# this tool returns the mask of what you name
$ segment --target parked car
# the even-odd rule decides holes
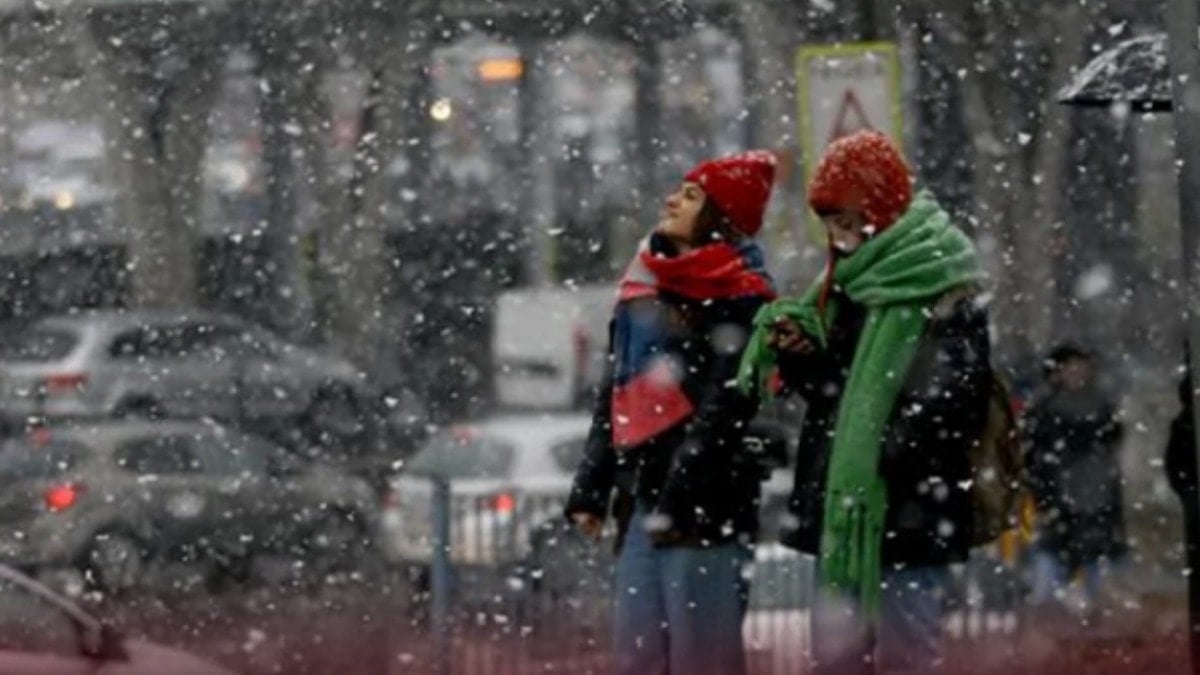
[[[19,427],[30,421],[90,418],[210,418],[268,429],[300,430],[308,442],[325,445],[361,439],[375,422],[398,416],[394,407],[383,403],[401,399],[375,392],[364,374],[346,360],[286,342],[265,329],[230,316],[198,311],[101,311],[44,319],[0,344],[0,412]]]
[[[48,675],[73,675],[83,673],[98,673],[106,675],[144,675],[152,673],[170,673],[174,675],[229,675],[230,671],[184,651],[142,640],[125,637],[66,598],[10,567],[0,565],[0,675],[22,675],[33,673]]]
[[[74,585],[121,591],[153,579],[156,573],[177,564],[191,564],[208,580],[249,573],[265,562],[285,558],[320,578],[339,571],[348,575],[375,560],[373,544],[379,514],[376,496],[365,482],[328,467],[313,464],[264,440],[209,422],[113,422],[77,428],[43,429],[0,446],[0,561],[45,575],[67,575]]]
[[[578,414],[527,414],[503,414],[473,423],[454,425],[432,436],[408,462],[393,483],[382,517],[386,550],[396,562],[427,565],[432,557],[433,480],[444,480],[449,485],[451,532],[450,558],[453,563],[472,565],[497,565],[518,560],[528,551],[531,528],[560,512],[582,454],[592,418]]]

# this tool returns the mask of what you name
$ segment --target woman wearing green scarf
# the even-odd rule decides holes
[[[966,558],[971,537],[968,447],[982,433],[991,381],[987,316],[976,296],[979,273],[974,247],[927,191],[913,196],[908,168],[896,147],[878,132],[862,132],[836,141],[825,153],[809,188],[809,200],[829,233],[830,257],[826,272],[802,298],[780,300],[761,309],[739,373],[740,386],[770,395],[777,374],[786,389],[806,398],[806,413],[790,509],[797,525],[786,542],[818,557],[820,590],[813,623],[814,665],[821,672],[929,672],[941,666],[941,605],[949,564]]]

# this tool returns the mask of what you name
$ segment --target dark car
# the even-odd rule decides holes
[[[247,575],[265,560],[286,560],[293,567],[322,578],[336,571],[351,575],[373,560],[379,506],[368,484],[343,472],[305,460],[262,439],[206,422],[114,422],[88,427],[36,430],[24,439],[9,441],[0,448],[0,560],[37,573],[72,574],[89,586],[118,592],[154,578],[154,573],[182,564],[203,572],[206,581]]]

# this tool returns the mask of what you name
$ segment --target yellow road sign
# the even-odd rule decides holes
[[[900,62],[896,44],[884,42],[835,44],[799,48],[796,58],[801,158],[806,185],[811,178],[821,154],[827,145],[837,138],[865,128],[873,129],[886,134],[902,146],[902,108]],[[805,208],[806,220],[818,242],[825,241],[815,219]]]

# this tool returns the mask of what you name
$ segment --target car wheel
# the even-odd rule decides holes
[[[317,445],[337,445],[359,439],[365,430],[361,407],[353,393],[344,389],[325,390],[317,395],[305,414],[308,440]]]
[[[301,588],[303,584],[303,573],[307,562],[300,556],[293,556],[280,553],[264,553],[253,554],[247,561],[246,581],[251,589],[272,589],[276,592],[288,593]]]
[[[137,584],[145,569],[145,551],[137,541],[127,535],[116,533],[102,533],[94,538],[84,558],[84,574],[89,583],[100,590],[115,593],[126,591]]]

